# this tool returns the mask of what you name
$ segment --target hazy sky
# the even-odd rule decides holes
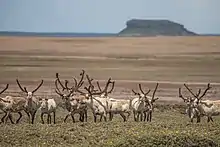
[[[134,18],[145,19],[169,19],[183,24],[188,29],[197,33],[220,33],[220,0],[0,0],[0,31],[20,31],[43,32],[105,32],[114,33],[118,32],[125,27],[125,22],[130,19]]]

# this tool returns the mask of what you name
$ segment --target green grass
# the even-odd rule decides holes
[[[21,123],[17,125],[6,124],[6,125],[0,124],[0,146],[75,146],[73,147],[82,146],[103,146],[128,147],[133,146],[137,147],[150,146],[220,146],[220,132],[219,130],[220,126],[220,117],[215,117],[215,123],[207,123],[205,118],[202,119],[202,123],[198,124],[194,123],[189,123],[189,119],[178,111],[163,109],[156,109],[153,115],[153,119],[151,123],[147,122],[133,122],[133,116],[131,116],[128,122],[122,122],[122,119],[118,116],[114,117],[113,122],[102,122],[94,123],[91,114],[89,114],[89,119],[87,123],[80,123],[82,122],[72,123],[70,118],[67,123],[62,123],[65,111],[61,110],[58,110],[57,120],[57,124],[53,125],[41,124],[39,118],[39,114],[38,114],[35,125],[31,125],[26,122],[26,118],[23,118]]]

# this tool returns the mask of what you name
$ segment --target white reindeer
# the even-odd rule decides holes
[[[112,81],[111,83],[111,78],[109,78],[106,84],[104,89],[102,91],[98,92],[94,88],[93,84],[90,82],[94,79],[90,79],[88,75],[86,75],[89,85],[90,83],[89,87],[85,87],[88,93],[80,92],[81,94],[85,96],[85,98],[82,102],[87,104],[87,105],[92,111],[94,118],[94,122],[98,121],[97,120],[97,115],[100,115],[100,122],[104,117],[104,121],[107,121],[107,113],[109,112],[109,108],[111,104],[107,99],[100,96],[104,94],[105,93],[109,93],[107,92],[109,84],[113,83]]]
[[[114,114],[118,114],[122,117],[124,121],[127,121],[132,112],[131,107],[131,100],[120,99],[116,99],[108,96],[108,94],[112,93],[113,90],[115,85],[115,82],[114,81],[110,83],[112,83],[112,86],[110,90],[109,91],[105,90],[103,94],[100,95],[100,98],[102,98],[106,99],[108,105],[106,106],[107,110],[107,113],[109,113],[109,120],[112,121],[113,117]],[[100,86],[99,82],[97,80],[97,85],[100,92],[103,91]],[[127,112],[127,116],[125,115]]]
[[[134,98],[131,103],[133,111],[134,116],[134,120],[137,121],[139,121],[139,116],[141,116],[140,120],[142,121],[143,120],[145,121],[147,117],[147,121],[151,121],[152,117],[153,105],[155,101],[159,99],[160,98],[154,98],[159,84],[157,83],[152,96],[153,97],[147,96],[150,92],[152,90],[149,90],[146,92],[143,91],[141,85],[142,84],[139,84],[139,88],[141,92],[142,93],[138,93],[133,90],[131,91],[136,95],[138,95],[138,97]],[[144,116],[144,120],[143,118]]]
[[[16,81],[18,85],[22,92],[26,93],[27,95],[26,99],[26,103],[25,107],[28,115],[29,120],[30,121],[28,122],[33,124],[34,123],[35,115],[40,106],[39,100],[34,96],[34,93],[42,86],[43,82],[43,79],[41,82],[32,92],[28,92],[26,87],[22,88],[22,87],[19,82],[17,78]]]
[[[53,113],[53,121],[55,125],[56,121],[55,123],[56,114],[56,110],[57,106],[55,100],[51,98],[52,99],[42,98],[44,99],[39,99],[40,104],[40,108],[39,108],[41,111],[41,120],[43,125],[44,123],[44,114],[45,114],[49,115],[47,117],[47,123],[50,124],[51,124],[51,113]]]

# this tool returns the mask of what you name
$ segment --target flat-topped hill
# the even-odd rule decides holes
[[[196,33],[190,31],[185,28],[184,29],[184,25],[174,22],[167,20],[146,20],[136,19],[132,19],[126,22],[127,27],[120,32],[119,33],[118,35],[121,36],[189,36],[196,35]]]

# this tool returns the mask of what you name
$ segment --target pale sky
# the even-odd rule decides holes
[[[166,19],[183,24],[186,28],[197,33],[216,33],[220,34],[220,0],[0,0],[0,31],[15,31],[38,32],[86,32],[109,33],[116,33],[122,30],[126,25],[126,21],[133,18],[140,19]]]

